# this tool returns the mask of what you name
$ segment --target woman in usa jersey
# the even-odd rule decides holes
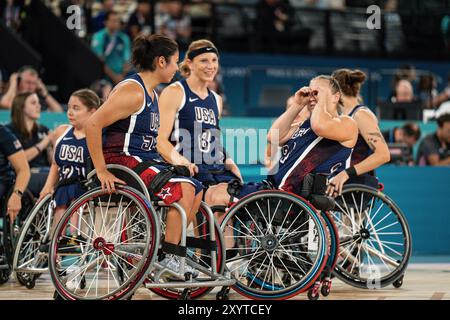
[[[227,190],[229,182],[234,180],[243,181],[239,169],[232,159],[228,158],[220,142],[220,130],[219,121],[222,111],[222,98],[216,93],[208,88],[208,84],[214,80],[219,68],[219,57],[218,50],[211,41],[203,39],[192,42],[187,50],[185,58],[180,67],[181,74],[185,78],[165,88],[161,95],[160,102],[161,110],[165,111],[161,115],[161,125],[158,140],[158,150],[167,161],[175,164],[188,166],[196,179],[202,182],[205,189],[205,201],[211,206],[230,202],[231,197]]]
[[[87,124],[87,143],[102,189],[111,192],[115,191],[115,183],[125,184],[106,169],[106,163],[125,165],[132,169],[144,162],[152,164],[139,172],[145,184],[149,186],[157,174],[165,170],[169,165],[161,158],[156,148],[156,141],[158,134],[160,114],[158,104],[158,99],[155,89],[160,83],[169,83],[178,69],[178,47],[175,41],[161,35],[140,36],[133,43],[132,61],[139,71],[115,86],[109,97]],[[159,190],[153,190],[156,196],[168,204],[176,202],[182,206],[187,215],[188,224],[199,208],[202,197],[202,190],[201,183],[189,177],[177,176],[172,178]],[[178,245],[181,238],[181,218],[175,208],[170,208],[168,213],[165,238],[163,248],[172,248]],[[175,272],[180,272],[180,262],[177,256],[172,254],[167,254],[161,264]],[[188,265],[185,272],[190,272],[195,277],[199,273]],[[102,146],[101,132],[105,127],[105,138]]]
[[[52,230],[54,230],[62,215],[71,202],[79,197],[86,191],[81,185],[80,181],[85,179],[87,174],[86,169],[87,161],[89,154],[86,143],[85,134],[85,125],[90,116],[98,109],[101,103],[99,97],[92,91],[88,89],[81,89],[73,93],[70,98],[68,104],[67,116],[71,125],[61,125],[55,131],[56,141],[54,151],[54,158],[45,184],[40,194],[40,200],[48,194],[54,193],[54,199],[56,203],[55,216],[53,220]],[[71,234],[75,236],[75,227],[71,230]]]

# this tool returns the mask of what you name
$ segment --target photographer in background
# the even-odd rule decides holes
[[[438,166],[450,166],[450,113],[446,113],[439,116],[437,120],[438,126],[437,131],[425,137],[421,142],[419,146],[417,157],[417,165]]]
[[[400,127],[394,127],[387,130],[381,132],[383,136],[388,145],[391,155],[391,159],[390,163],[394,163],[398,165],[414,165],[413,150],[415,145],[421,137],[421,131],[419,125],[415,123],[409,122]]]
[[[11,109],[14,98],[21,93],[36,93],[43,110],[54,112],[62,112],[63,108],[59,103],[48,91],[45,85],[40,78],[38,72],[32,66],[24,66],[17,71],[18,72],[10,74],[8,89],[4,95],[0,98],[0,108]]]

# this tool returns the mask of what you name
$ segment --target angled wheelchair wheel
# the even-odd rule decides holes
[[[405,217],[397,205],[385,194],[375,189],[361,185],[349,185],[344,188],[342,195],[336,198],[336,207],[331,213],[338,228],[340,243],[339,257],[334,272],[337,277],[348,284],[359,288],[374,289],[389,286],[404,275],[411,253],[412,242],[409,227]]]
[[[49,267],[52,280],[59,295],[64,299],[81,300],[126,299],[142,284],[155,259],[160,237],[159,221],[152,206],[142,194],[132,188],[119,186],[114,194],[109,194],[98,188],[93,189],[82,196],[67,209],[57,227],[51,242],[49,254]]]
[[[287,299],[307,290],[321,274],[327,260],[328,238],[322,218],[318,215],[309,203],[295,195],[279,191],[258,191],[242,199],[230,208],[221,225],[223,233],[234,239],[234,247],[227,247],[227,269],[236,280],[236,284],[233,289],[243,295],[253,299]],[[226,228],[231,228],[232,232],[225,232]]]
[[[15,276],[19,283],[30,288],[35,280],[43,273],[48,271],[48,244],[55,205],[51,195],[48,195],[34,206],[26,220],[20,231],[14,252],[13,269]]]
[[[13,261],[14,249],[19,235],[20,229],[27,217],[35,201],[33,195],[27,189],[24,193],[21,200],[22,207],[15,220],[11,223],[8,214],[7,215],[6,201],[10,196],[13,190],[11,189],[9,193],[5,197],[5,202],[2,208],[0,208],[2,211],[1,223],[0,240],[0,284],[8,281],[11,275],[13,268]]]
[[[211,222],[208,215],[203,207],[200,208],[195,220],[188,228],[187,233],[188,238],[187,241],[187,263],[194,267],[197,265],[210,272],[213,272],[213,264],[211,263],[213,258],[213,252],[215,253],[216,267],[215,273],[222,274],[225,267],[225,248],[223,244],[223,239],[220,228],[216,221],[211,221],[214,223],[215,237],[215,243],[211,245],[209,238],[210,234],[209,223]],[[150,290],[158,295],[168,299],[181,299],[183,294],[184,288],[152,288]],[[195,287],[190,289],[189,299],[197,299],[209,293],[214,287]],[[199,275],[195,281],[210,280],[211,276],[199,269]],[[164,234],[165,226],[164,219],[162,219],[162,229]],[[175,280],[166,279],[169,282]],[[190,242],[190,239],[196,239]],[[148,279],[151,280],[151,274]]]
[[[10,258],[12,254],[12,248],[11,237],[10,232],[11,232],[9,216],[6,213],[6,211],[2,211],[5,212],[5,216],[1,217],[0,241],[0,284],[7,283],[11,275],[12,271],[11,259]]]

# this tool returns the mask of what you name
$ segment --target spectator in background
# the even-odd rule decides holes
[[[92,83],[90,87],[90,89],[96,93],[97,95],[101,99],[102,103],[106,100],[112,90],[112,86],[110,82],[106,80],[102,79],[103,80],[97,80]]]
[[[114,9],[115,1],[113,0],[103,0],[101,1],[102,7],[95,17],[92,18],[92,32],[96,33],[105,27],[105,23],[106,17],[107,12],[111,11]]]
[[[290,0],[290,2],[293,6],[298,7],[312,7],[322,9],[345,9],[346,5],[346,1],[344,0]]]
[[[7,212],[10,216],[10,221],[14,220],[21,208],[21,197],[27,186],[30,178],[30,171],[29,166],[21,145],[17,138],[13,134],[6,126],[0,124],[0,199],[13,187],[13,191],[10,197],[7,201]]]
[[[403,79],[398,81],[395,87],[394,95],[391,99],[391,102],[396,103],[409,103],[414,101],[414,94],[413,87],[410,81],[405,79]]]
[[[412,149],[419,139],[421,135],[421,131],[419,125],[412,123],[407,123],[400,127],[395,127],[388,130],[383,131],[382,134],[384,138],[387,143],[403,143],[407,145]]]
[[[135,11],[130,15],[127,25],[127,32],[132,40],[136,38],[139,34],[146,35],[150,35],[152,32],[150,24],[151,24],[151,6],[148,0],[137,0],[137,7]]]
[[[286,45],[285,40],[290,32],[293,20],[293,10],[288,1],[280,0],[261,0],[257,6],[257,18],[258,42],[266,49],[273,51],[278,51],[280,47]]]
[[[21,20],[25,14],[24,10],[25,2],[24,0],[0,0],[0,20],[3,20],[5,22],[6,26],[16,31],[20,29],[21,24]]]
[[[37,120],[40,118],[41,108],[37,94],[31,92],[18,94],[14,99],[11,112],[11,122],[7,126],[11,131],[19,140],[22,145],[32,173],[32,177],[30,182],[29,189],[35,196],[39,196],[39,193],[44,185],[46,180],[51,162],[53,150],[53,133],[46,126],[38,124]]]
[[[404,64],[399,67],[393,74],[392,87],[391,97],[395,95],[395,89],[397,85],[400,80],[407,80],[411,83],[412,83],[416,80],[417,76],[416,70],[414,66],[415,65],[408,64]]]
[[[11,109],[13,101],[18,94],[23,93],[35,93],[38,95],[42,109],[54,112],[62,112],[63,108],[59,103],[48,91],[45,85],[40,78],[36,69],[30,66],[25,66],[20,68],[17,73],[12,73],[9,79],[8,90],[0,99],[0,107],[2,108]]]
[[[115,84],[116,84],[124,79],[131,69],[129,62],[131,53],[130,42],[128,35],[120,31],[121,29],[121,22],[118,13],[110,10],[106,15],[105,28],[99,31],[93,35],[91,48],[97,54],[104,63],[104,71],[108,78]]]
[[[157,33],[161,34],[170,38],[177,41],[181,49],[182,48],[187,48],[187,47],[191,40],[192,29],[191,28],[191,19],[189,15],[185,14],[184,10],[184,6],[182,1],[176,0],[166,0],[164,7],[165,10],[158,19],[157,28]]]
[[[440,106],[444,102],[450,99],[450,87],[447,87],[443,92],[439,94],[437,90],[437,81],[435,76],[431,74],[428,74],[420,76],[419,81],[418,88],[419,94],[419,98],[423,104],[423,107],[429,109],[431,108],[434,109]]]
[[[450,166],[450,112],[442,115],[437,119],[438,127],[437,131],[425,137],[420,144],[417,155],[417,165],[444,166]]]

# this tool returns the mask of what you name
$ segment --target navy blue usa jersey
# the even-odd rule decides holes
[[[349,159],[352,149],[342,145],[337,141],[332,140],[317,136],[311,128],[310,120],[308,119],[299,126],[290,139],[281,147],[281,156],[278,162],[278,166],[275,166],[269,173],[269,179],[276,187],[290,192],[297,193],[305,176],[310,173],[323,173],[332,176],[345,169],[346,163]]]
[[[177,111],[171,139],[177,151],[191,162],[198,164],[223,164],[224,158],[223,149],[220,140],[218,97],[217,93],[208,89],[208,96],[204,99],[202,99],[190,89],[185,79],[174,83],[183,89],[184,95],[183,99]]]
[[[134,156],[139,162],[147,160],[163,160],[157,152],[156,148],[159,125],[159,115],[158,100],[156,92],[154,90],[154,102],[151,98],[146,89],[143,81],[137,73],[130,76],[121,82],[132,81],[138,84],[144,90],[145,98],[141,107],[137,112],[108,126],[105,131],[105,136],[103,146],[105,157],[119,155]]]
[[[55,161],[59,168],[59,179],[79,178],[82,179],[86,178],[87,173],[86,170],[87,161],[89,154],[85,138],[78,139],[74,134],[74,128],[70,125],[56,142],[55,153]]]

